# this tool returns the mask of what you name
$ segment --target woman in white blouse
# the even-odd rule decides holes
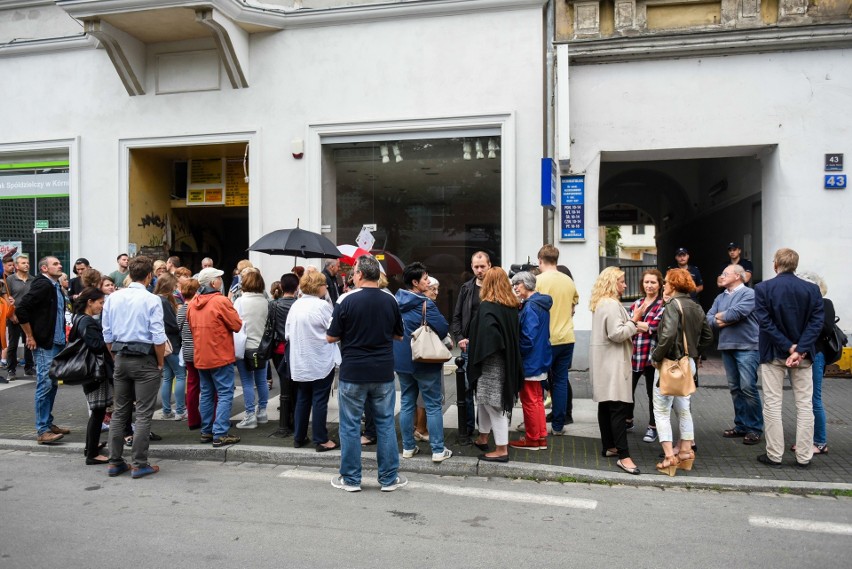
[[[338,444],[329,438],[326,424],[328,400],[334,377],[335,362],[339,357],[336,344],[329,344],[326,339],[326,332],[333,313],[333,306],[324,299],[326,292],[326,278],[321,272],[306,272],[299,284],[302,295],[290,308],[285,327],[285,337],[289,347],[289,362],[291,376],[297,390],[294,418],[295,427],[294,446],[298,448],[306,445],[308,421],[312,411],[312,440],[318,453],[339,448]]]

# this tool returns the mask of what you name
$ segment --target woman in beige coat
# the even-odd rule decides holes
[[[590,374],[593,391],[593,400],[598,403],[598,420],[604,457],[618,457],[616,465],[627,473],[639,475],[640,471],[630,457],[627,439],[626,423],[633,400],[631,359],[633,346],[632,339],[639,331],[647,332],[648,324],[635,316],[632,320],[619,300],[626,287],[625,273],[617,267],[608,267],[602,271],[592,289],[590,308],[593,314],[590,348]]]

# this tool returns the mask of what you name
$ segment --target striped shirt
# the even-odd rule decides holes
[[[179,305],[177,316],[177,321],[181,336],[181,347],[185,362],[192,364],[194,361],[194,345],[192,335],[189,324],[186,320],[186,313],[188,305],[186,303]]]

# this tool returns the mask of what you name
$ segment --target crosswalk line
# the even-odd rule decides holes
[[[597,506],[597,500],[554,496],[538,493],[530,493],[479,488],[465,487],[410,481],[407,488],[461,497],[499,501],[589,510],[594,510]],[[278,475],[279,478],[293,479],[322,482],[328,484],[330,477],[327,472],[322,472],[294,469],[285,471]],[[378,483],[371,480],[362,480],[362,487],[378,487]]]
[[[852,524],[846,524],[787,518],[756,516],[749,516],[749,524],[753,526],[788,530],[841,535],[848,535],[852,536]]]

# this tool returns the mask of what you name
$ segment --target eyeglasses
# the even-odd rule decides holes
[[[725,277],[732,276],[738,276],[736,275],[738,274],[725,271],[726,272],[721,273],[721,276]]]

